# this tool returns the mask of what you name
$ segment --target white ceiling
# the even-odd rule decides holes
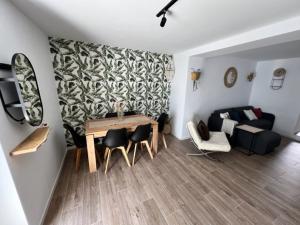
[[[248,59],[256,61],[264,61],[268,60],[281,59],[296,58],[300,57],[300,40],[296,41],[288,42],[285,43],[263,47],[255,49],[248,50],[231,54],[229,55],[235,57]]]
[[[300,16],[300,0],[180,0],[171,8],[172,12],[169,16],[165,29],[159,26],[160,20],[154,15],[170,1],[168,0],[11,0],[24,14],[28,16],[42,29],[50,36],[62,37],[70,39],[89,41],[113,46],[126,47],[136,49],[170,53],[178,52],[249,30],[253,29],[296,16]]]

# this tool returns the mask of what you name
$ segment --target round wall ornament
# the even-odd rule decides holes
[[[234,67],[230,67],[226,72],[224,76],[224,85],[228,88],[229,88],[233,87],[237,80],[238,76],[238,72],[236,68]]]
[[[279,68],[277,69],[273,72],[273,75],[276,77],[281,77],[286,75],[286,69],[284,68]]]

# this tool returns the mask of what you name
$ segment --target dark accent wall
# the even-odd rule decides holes
[[[169,106],[170,84],[167,80],[164,74],[167,63],[172,60],[172,56],[164,54],[153,53],[146,51],[133,50],[124,48],[113,47],[91,43],[54,38],[49,38],[50,48],[53,64],[62,117],[64,122],[76,128],[79,133],[83,134],[84,130],[83,125],[87,118],[102,118],[106,113],[115,111],[115,101],[123,101],[125,104],[125,110],[135,110],[139,113],[154,117],[157,117],[160,113],[169,111]],[[73,143],[69,134],[67,132],[66,136],[69,145]]]

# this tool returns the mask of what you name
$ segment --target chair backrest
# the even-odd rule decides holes
[[[141,125],[136,128],[130,139],[134,142],[138,142],[146,140],[150,137],[151,129],[151,124],[147,124],[145,125]]]
[[[168,114],[164,113],[162,113],[157,120],[158,124],[158,131],[161,132],[163,131],[164,127],[165,124],[168,118]]]
[[[125,116],[136,115],[136,112],[134,111],[126,111],[128,112],[124,112],[124,114]]]
[[[106,137],[104,139],[104,143],[107,147],[112,148],[114,148],[122,146],[126,146],[128,142],[128,139],[127,132],[126,128],[121,128],[123,129],[114,129],[108,130]]]
[[[111,113],[107,113],[105,116],[105,118],[117,117],[117,112],[113,112]]]
[[[82,148],[86,146],[86,140],[85,136],[80,136],[74,129],[74,128],[67,124],[64,124],[64,128],[70,132],[73,139],[74,143],[78,148]]]
[[[202,140],[199,134],[198,133],[195,123],[193,121],[189,121],[187,124],[187,126],[189,133],[190,134],[193,141],[198,147],[201,145]]]

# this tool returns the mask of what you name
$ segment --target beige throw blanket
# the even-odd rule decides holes
[[[239,123],[237,121],[229,119],[223,119],[223,122],[221,130],[222,131],[230,135],[231,137],[233,134],[235,126]]]

